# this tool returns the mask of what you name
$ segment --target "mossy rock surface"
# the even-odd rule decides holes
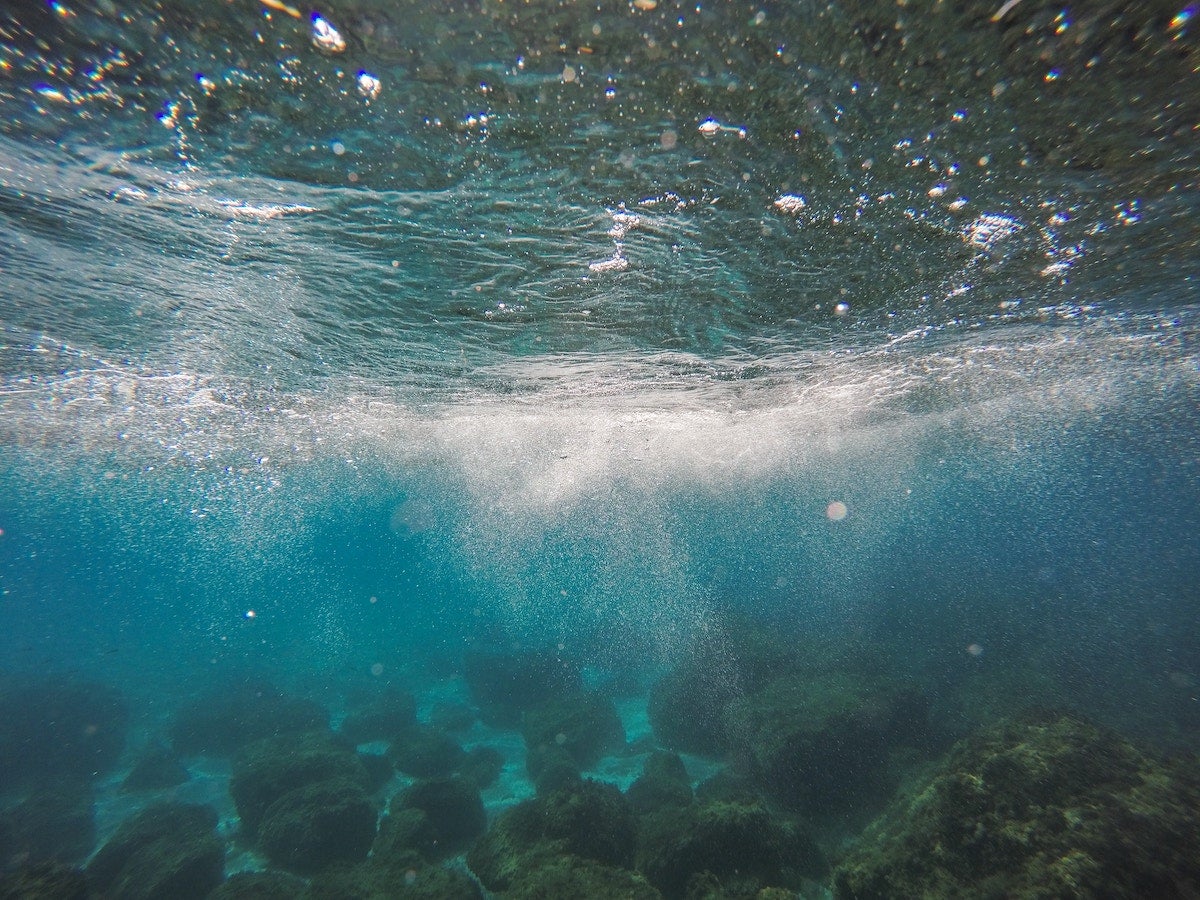
[[[812,677],[796,674],[776,678],[760,690],[735,702],[728,711],[735,759],[772,796],[787,807],[815,814],[882,807],[900,779],[894,770],[889,757],[900,747],[922,746],[927,738],[927,707],[922,695],[905,685],[850,673],[833,673]]]
[[[687,898],[697,886],[710,880],[724,888],[752,894],[766,887],[794,887],[805,877],[816,877],[828,871],[822,854],[806,831],[789,821],[774,816],[764,805],[720,801],[664,810],[643,818],[636,866],[666,898]]]
[[[363,763],[351,747],[325,731],[275,737],[256,742],[248,747],[235,759],[229,789],[244,827],[253,832],[269,807],[287,793],[313,784],[338,779],[352,783],[362,790],[370,789],[372,780]]]
[[[90,900],[93,896],[87,877],[82,870],[53,862],[45,862],[25,865],[0,873],[0,900]]]
[[[489,890],[506,891],[520,874],[565,854],[588,859],[618,868],[632,866],[636,839],[636,826],[633,814],[619,789],[612,785],[588,780],[574,787],[564,788],[523,803],[505,812],[468,853],[467,863]]]
[[[514,880],[504,895],[505,900],[563,900],[567,898],[586,898],[590,900],[661,900],[662,896],[641,874],[568,855],[551,858],[541,865],[524,870]]]
[[[306,882],[298,876],[282,872],[266,871],[264,872],[240,872],[231,876],[210,895],[206,900],[293,900],[305,890]]]
[[[418,861],[399,867],[372,860],[349,867],[336,868],[316,876],[302,894],[298,895],[301,900],[482,900],[482,894],[477,884],[465,872],[438,866],[425,865]]]
[[[466,760],[466,754],[460,744],[451,736],[439,728],[425,725],[413,725],[395,736],[389,751],[389,756],[396,770],[416,778],[431,778],[448,775],[456,771]]]
[[[264,814],[258,828],[258,845],[271,861],[282,868],[305,874],[316,873],[334,864],[364,860],[376,836],[377,816],[376,807],[358,784],[340,778],[304,786],[287,793],[273,803]]]
[[[1189,898],[1200,896],[1200,782],[1194,765],[1165,765],[1145,756],[1121,737],[1072,716],[1035,715],[997,725],[957,744],[929,781],[895,803],[868,831],[835,873],[834,886],[838,900],[872,900],[903,896],[938,898],[1040,898],[1044,897]]]
[[[44,862],[67,864],[82,864],[94,848],[96,841],[92,790],[87,784],[67,782],[58,789],[39,789],[16,805],[0,813],[0,860],[19,860],[28,865]]]
[[[580,692],[538,705],[525,713],[522,731],[528,749],[559,746],[580,766],[586,768],[594,765],[606,754],[623,748],[625,744],[625,732],[614,705],[608,697],[592,692]]]
[[[632,808],[639,814],[649,813],[664,807],[686,806],[693,801],[693,792],[688,774],[681,758],[676,754],[658,750],[646,760],[642,774],[629,788],[626,794]]]
[[[103,896],[125,900],[201,900],[218,886],[223,878],[224,848],[216,833],[217,813],[211,807],[193,804],[163,803],[146,808],[123,823],[92,859],[87,869],[89,880]]]
[[[418,781],[393,798],[391,805],[392,816],[407,810],[417,810],[425,816],[421,824],[417,846],[431,859],[453,854],[466,848],[487,828],[487,817],[479,789],[472,780],[459,775]]]

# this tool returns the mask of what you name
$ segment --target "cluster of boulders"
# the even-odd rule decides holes
[[[633,898],[637,900],[775,900],[833,894],[839,900],[899,897],[1091,896],[1184,898],[1200,895],[1200,779],[1193,761],[1162,762],[1079,717],[1046,713],[1002,720],[952,744],[931,729],[924,695],[876,658],[867,665],[747,629],[732,630],[659,679],[649,698],[656,748],[630,747],[614,702],[606,691],[589,690],[579,670],[553,650],[471,655],[463,668],[473,704],[443,701],[420,722],[414,697],[394,688],[357,698],[335,729],[325,708],[262,683],[224,686],[180,708],[163,742],[152,742],[132,758],[120,791],[145,794],[143,805],[97,848],[90,785],[122,756],[128,713],[116,693],[94,685],[58,680],[8,684],[0,694],[0,774],[7,803],[0,818],[0,898],[161,900],[463,898]],[[480,741],[480,721],[521,734],[532,795],[489,819],[482,795],[505,768],[505,756]],[[234,820],[221,824],[213,807],[172,798],[199,755],[228,759]],[[594,776],[598,762],[641,758],[640,774],[625,790]],[[268,869],[225,876],[227,855],[250,850]],[[697,784],[681,751],[717,773]]]

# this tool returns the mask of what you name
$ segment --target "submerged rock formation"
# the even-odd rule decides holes
[[[934,776],[899,800],[865,834],[835,872],[834,889],[838,900],[883,900],[898,897],[957,898],[1032,897],[1183,898],[1200,897],[1200,780],[1194,767],[1168,765],[1149,758],[1119,736],[1071,716],[1035,715],[998,724],[956,745]]]

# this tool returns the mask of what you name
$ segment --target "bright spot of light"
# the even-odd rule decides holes
[[[312,42],[318,49],[332,53],[342,53],[346,48],[346,41],[333,25],[318,13],[312,12]]]
[[[971,657],[978,658],[983,654],[984,648],[979,643],[972,643],[966,647],[966,651]]]
[[[827,505],[825,512],[828,519],[835,522],[844,520],[848,514],[848,507],[843,501],[833,501]]]
[[[255,610],[249,608],[244,614],[244,618],[251,620],[256,618],[257,614]]]
[[[375,76],[363,70],[357,74],[357,85],[360,95],[368,100],[372,100],[378,97],[381,91],[382,85],[380,80]]]

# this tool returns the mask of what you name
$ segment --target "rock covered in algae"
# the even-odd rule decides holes
[[[522,730],[527,747],[533,749],[550,746],[560,746],[582,767],[594,766],[603,755],[624,747],[626,738],[623,726],[611,699],[593,692],[580,692],[538,704],[525,712]]]
[[[635,812],[639,814],[648,813],[663,807],[687,806],[693,801],[693,791],[689,777],[683,762],[678,754],[662,751],[656,751],[647,758],[643,768],[643,774],[629,787],[626,796]]]
[[[349,780],[335,778],[314,783],[285,793],[266,810],[258,827],[258,846],[274,864],[299,873],[312,874],[338,863],[352,863],[366,858],[376,836],[377,816],[373,802],[358,784]]]
[[[467,862],[484,886],[493,891],[506,891],[520,875],[532,868],[549,864],[554,858],[567,854],[616,867],[627,867],[633,863],[636,835],[636,822],[628,804],[618,788],[609,784],[588,780],[574,786],[562,788],[518,805],[505,812],[468,853]]]
[[[350,747],[327,731],[302,734],[286,734],[258,741],[243,749],[234,760],[229,790],[243,824],[248,831],[256,830],[268,809],[276,802],[290,792],[323,782],[335,780],[354,783],[363,793],[370,788],[371,779],[361,760]]]
[[[146,808],[123,823],[92,859],[87,868],[88,880],[102,896],[127,900],[198,900],[207,896],[222,881],[225,849],[217,834],[217,813],[212,807],[182,803],[160,803]]]
[[[787,673],[731,705],[729,712],[734,756],[744,770],[774,798],[787,807],[814,815],[882,808],[899,778],[890,756],[901,748],[920,747],[927,742],[927,705],[923,696],[906,684],[845,672],[833,674]]]
[[[1144,755],[1121,737],[1072,716],[1040,715],[1001,723],[957,744],[940,768],[922,788],[900,799],[871,827],[834,874],[834,892],[838,900],[880,900],[897,897],[956,898],[1049,898],[1054,897],[1179,898],[1200,896],[1200,780],[1193,767],[1161,763]]]
[[[404,866],[395,865],[396,860],[384,864],[372,859],[350,867],[331,869],[315,877],[304,892],[298,895],[301,900],[481,900],[482,895],[479,888],[467,874],[459,870],[421,864],[417,859]]]
[[[570,855],[549,857],[544,863],[521,872],[504,893],[505,900],[548,900],[552,898],[587,898],[591,900],[661,900],[662,896],[641,874]]]
[[[766,887],[797,887],[805,877],[821,876],[828,870],[821,852],[806,831],[795,823],[774,816],[763,804],[713,801],[703,804],[661,809],[642,819],[636,868],[667,898],[691,898],[699,891],[713,893],[702,885],[710,882],[727,896],[753,896]]]
[[[473,781],[458,775],[419,781],[392,798],[389,816],[384,817],[374,852],[378,855],[389,850],[399,849],[416,851],[427,859],[433,860],[465,850],[486,829],[487,818],[479,789]]]

